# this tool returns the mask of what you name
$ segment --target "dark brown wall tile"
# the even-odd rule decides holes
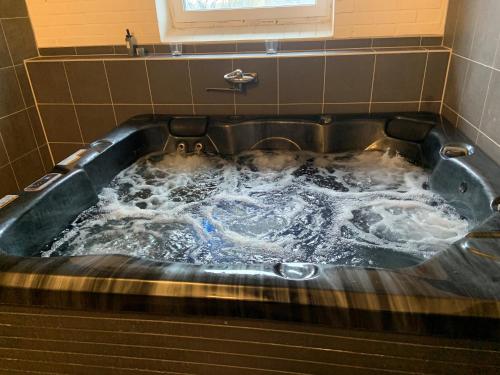
[[[23,97],[27,107],[34,105],[34,100],[28,78],[26,70],[24,65],[19,65],[15,67],[17,76]]]
[[[479,17],[480,21],[477,26],[472,47],[471,56],[472,59],[487,65],[494,65],[495,56],[498,56],[498,47],[494,48],[500,41],[499,37],[500,29],[499,25],[500,5],[500,1],[492,0],[489,0],[480,2],[480,13]]]
[[[31,107],[27,109],[27,111],[31,124],[35,137],[36,142],[38,146],[39,147],[46,144],[47,143],[45,137],[39,115],[38,114],[36,107]]]
[[[374,55],[360,55],[356,56],[339,56],[327,57],[326,62],[325,94],[324,99],[325,103],[365,102],[370,101],[374,64],[375,59]]]
[[[17,160],[12,163],[12,166],[18,182],[21,189],[27,186],[45,174],[45,170],[38,149],[37,149]]]
[[[279,43],[279,50],[284,51],[316,51],[323,50],[325,45],[325,41],[283,41]]]
[[[444,102],[451,108],[457,111],[459,106],[465,80],[465,76],[468,68],[469,62],[466,60],[455,55],[452,55],[449,70],[445,93],[444,98]]]
[[[0,132],[4,141],[6,149],[11,160],[16,159],[27,153],[37,147],[28,115],[26,110],[7,117],[0,120]]]
[[[71,61],[64,63],[73,99],[75,103],[94,103],[98,104],[111,102],[103,61]]]
[[[326,49],[339,49],[360,48],[367,48],[371,47],[372,41],[372,39],[340,39],[336,40],[327,40],[326,43]]]
[[[26,59],[38,56],[38,52],[30,20],[27,18],[15,18],[11,19],[4,19],[1,21],[5,33],[11,56],[15,65],[22,63]]]
[[[0,169],[0,198],[6,195],[11,194],[15,194],[18,192],[18,188],[16,182],[11,166],[8,165]]]
[[[94,104],[111,103],[104,65],[104,63],[100,61],[71,61],[64,63],[66,68],[68,79],[73,97],[74,103],[90,103]]]
[[[240,52],[265,52],[266,48],[265,49],[265,44],[262,40],[262,42],[245,42],[237,43],[237,51]]]
[[[73,142],[77,143],[82,141],[73,105],[39,105],[40,114],[49,142]]]
[[[169,44],[156,44],[155,46],[154,44],[155,53],[158,54],[169,54],[171,53],[170,46]],[[195,51],[195,46],[192,44],[183,44],[183,54],[193,54]]]
[[[115,105],[114,107],[116,115],[117,121],[118,126],[123,123],[129,119],[137,115],[148,114],[153,114],[153,109],[152,105]]]
[[[235,93],[236,104],[275,104],[278,102],[277,65],[277,58],[267,58],[265,59],[239,59],[234,61],[234,65],[235,69],[241,69],[245,72],[254,72],[258,74],[258,81],[255,83],[250,83],[245,86],[245,91],[242,93]]]
[[[325,104],[323,112],[327,114],[334,114],[365,113],[369,113],[369,103],[344,103],[342,104]]]
[[[439,114],[441,106],[441,102],[421,102],[420,109],[421,112],[429,112]]]
[[[114,49],[115,48],[111,45],[107,46],[89,46],[75,47],[76,53],[78,55],[102,55],[113,54],[115,53]]]
[[[0,18],[26,17],[28,16],[28,13],[25,2],[24,0],[0,0]]]
[[[120,55],[127,55],[128,53],[128,51],[125,44],[121,45],[115,45],[113,46],[115,54]],[[76,49],[75,52],[76,54]]]
[[[443,105],[442,112],[442,116],[452,124],[452,125],[456,126],[458,118],[457,114],[451,110],[445,105]]]
[[[14,68],[10,68],[0,69],[0,117],[2,117],[12,113],[20,110],[24,108],[23,98],[21,93]]]
[[[402,54],[389,54],[377,56],[372,101],[377,102],[415,101],[419,101],[421,92],[424,74],[426,58],[426,53],[404,53]]]
[[[71,97],[63,64],[62,62],[29,62],[27,66],[35,95],[38,103],[71,103]]]
[[[236,105],[236,115],[273,115],[273,116],[278,114],[278,104],[261,104],[259,105]]]
[[[323,91],[324,57],[302,57],[300,58],[279,58],[278,62],[279,66],[279,100],[280,104],[295,103],[322,103]]]
[[[461,0],[449,0],[448,11],[446,20],[444,36],[443,41],[443,45],[451,48],[453,43],[457,21],[458,14]]]
[[[478,130],[461,117],[458,117],[457,124],[457,128],[472,142],[470,143],[474,143],[478,135]]]
[[[487,134],[491,138],[500,145],[500,72],[494,71],[492,76],[488,98],[485,105],[484,118],[483,118],[481,130]]]
[[[59,56],[72,55],[76,55],[76,51],[75,47],[54,47],[52,48],[39,48],[39,52],[41,56]]]
[[[425,80],[422,95],[422,101],[440,101],[442,98],[448,66],[449,58],[449,53],[429,53],[428,57]]]
[[[419,102],[409,102],[407,103],[372,103],[371,108],[371,113],[392,112],[403,112],[407,111],[414,112],[418,111],[419,106]]]
[[[116,127],[115,119],[112,105],[76,105],[76,110],[83,137],[84,143],[90,143],[102,137]]]
[[[204,54],[211,53],[229,53],[236,52],[236,43],[215,43],[213,44],[209,43],[207,44],[199,44],[195,45],[195,49],[196,53],[200,53]]]
[[[189,76],[189,66],[187,61],[183,60],[152,60],[147,62],[148,73],[153,101],[154,104],[192,104],[191,87]]]
[[[492,70],[482,65],[471,62],[465,78],[465,83],[459,108],[459,111],[461,115],[474,125],[479,126],[482,114]]]
[[[3,144],[4,143],[0,138],[0,167],[2,167],[9,163],[9,161],[7,153]]]
[[[84,148],[85,147],[83,143],[51,143],[50,146],[55,162],[57,163],[63,160],[67,157],[80,149]]]
[[[0,30],[0,52],[1,50],[0,57],[0,67],[3,67],[12,66],[13,63],[9,53],[8,54],[8,49],[6,41],[3,33],[1,29]]]
[[[195,105],[195,114],[198,115],[220,115],[227,116],[234,115],[234,105]]]
[[[479,13],[478,5],[480,1],[474,0],[461,1],[461,5],[459,9],[453,46],[454,51],[459,54],[466,57],[470,57],[472,44],[474,37],[474,33]]]
[[[53,164],[50,154],[49,148],[47,144],[39,148],[40,153],[43,164],[44,165],[45,173],[49,173],[52,169],[54,165]]]
[[[482,134],[480,134],[478,139],[477,144],[485,153],[499,165],[500,165],[500,147],[485,136]]]
[[[155,103],[154,108],[154,112],[155,114],[178,115],[192,115],[194,114],[194,110],[193,105],[189,104],[190,105],[156,105]]]
[[[436,46],[441,46],[443,41],[443,37],[422,37],[421,44],[421,46],[427,47]]]
[[[145,62],[143,61],[135,61],[128,60],[124,61],[106,61],[105,64],[108,76],[112,97],[113,103],[124,104],[146,104],[151,103],[151,99],[147,77]]]
[[[194,60],[190,61],[190,69],[194,103],[197,104],[230,104],[234,103],[234,94],[230,92],[207,92],[205,88],[228,88],[231,86],[224,80],[223,76],[233,70],[232,61],[227,59],[215,59],[213,60]]]
[[[377,38],[373,39],[372,47],[403,47],[416,46],[420,46],[420,37],[400,37],[396,38]]]
[[[279,115],[314,115],[321,114],[322,110],[322,104],[293,104],[295,105],[279,104]]]

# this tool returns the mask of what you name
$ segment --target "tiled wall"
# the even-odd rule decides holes
[[[477,145],[500,164],[500,10],[500,0],[450,0],[450,7],[447,20],[444,44],[454,49],[450,66],[448,82],[444,99],[443,114]]]
[[[28,62],[27,66],[51,149],[57,162],[73,151],[98,138],[131,116],[144,113],[194,115],[275,115],[398,111],[439,111],[450,51],[438,47],[428,49],[416,47],[409,49],[359,49],[322,52],[286,53],[277,55],[251,54],[188,56],[174,59],[166,55],[130,59],[110,57],[74,57],[46,58]],[[236,68],[259,73],[258,84],[250,85],[245,93],[207,92],[205,88],[228,87],[222,76]]]
[[[25,4],[23,0],[2,0],[0,4],[0,145],[0,197],[15,193],[45,173],[46,170],[52,167],[49,152],[38,116],[25,69],[23,63],[24,59],[33,57],[38,55],[33,33]]]
[[[335,0],[335,38],[344,38],[361,37],[415,35],[425,34],[442,36],[448,1],[449,0]]]
[[[150,44],[159,43],[159,33],[154,0],[27,0],[34,26],[39,47],[106,45],[122,44],[125,28],[131,28],[141,44]],[[444,21],[448,0],[335,0],[336,11],[335,30],[335,38],[370,37],[385,37],[407,35],[443,35]]]

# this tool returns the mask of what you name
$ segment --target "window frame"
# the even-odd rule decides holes
[[[172,17],[173,25],[177,29],[206,28],[215,27],[219,27],[222,29],[228,27],[234,27],[299,24],[322,24],[332,22],[334,2],[333,0],[318,0],[315,6],[286,6],[254,8],[226,9],[212,10],[184,11],[183,0],[168,0],[168,5],[170,13]]]

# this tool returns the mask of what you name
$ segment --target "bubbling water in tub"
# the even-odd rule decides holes
[[[42,256],[104,254],[122,254],[159,260],[205,264],[214,263],[306,262],[394,268],[415,264],[428,258],[466,234],[468,224],[439,196],[425,188],[428,177],[427,172],[399,157],[373,151],[341,154],[317,154],[306,152],[251,151],[231,158],[191,155],[155,155],[141,160],[119,174],[100,195],[98,204],[83,213],[43,252]]]

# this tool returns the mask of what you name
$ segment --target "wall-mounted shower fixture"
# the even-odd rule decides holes
[[[244,92],[244,85],[249,84],[247,83],[257,82],[257,73],[244,73],[241,69],[237,69],[232,72],[228,73],[224,75],[224,79],[228,82],[232,84],[232,88],[207,88],[206,91],[213,91],[234,92]]]

